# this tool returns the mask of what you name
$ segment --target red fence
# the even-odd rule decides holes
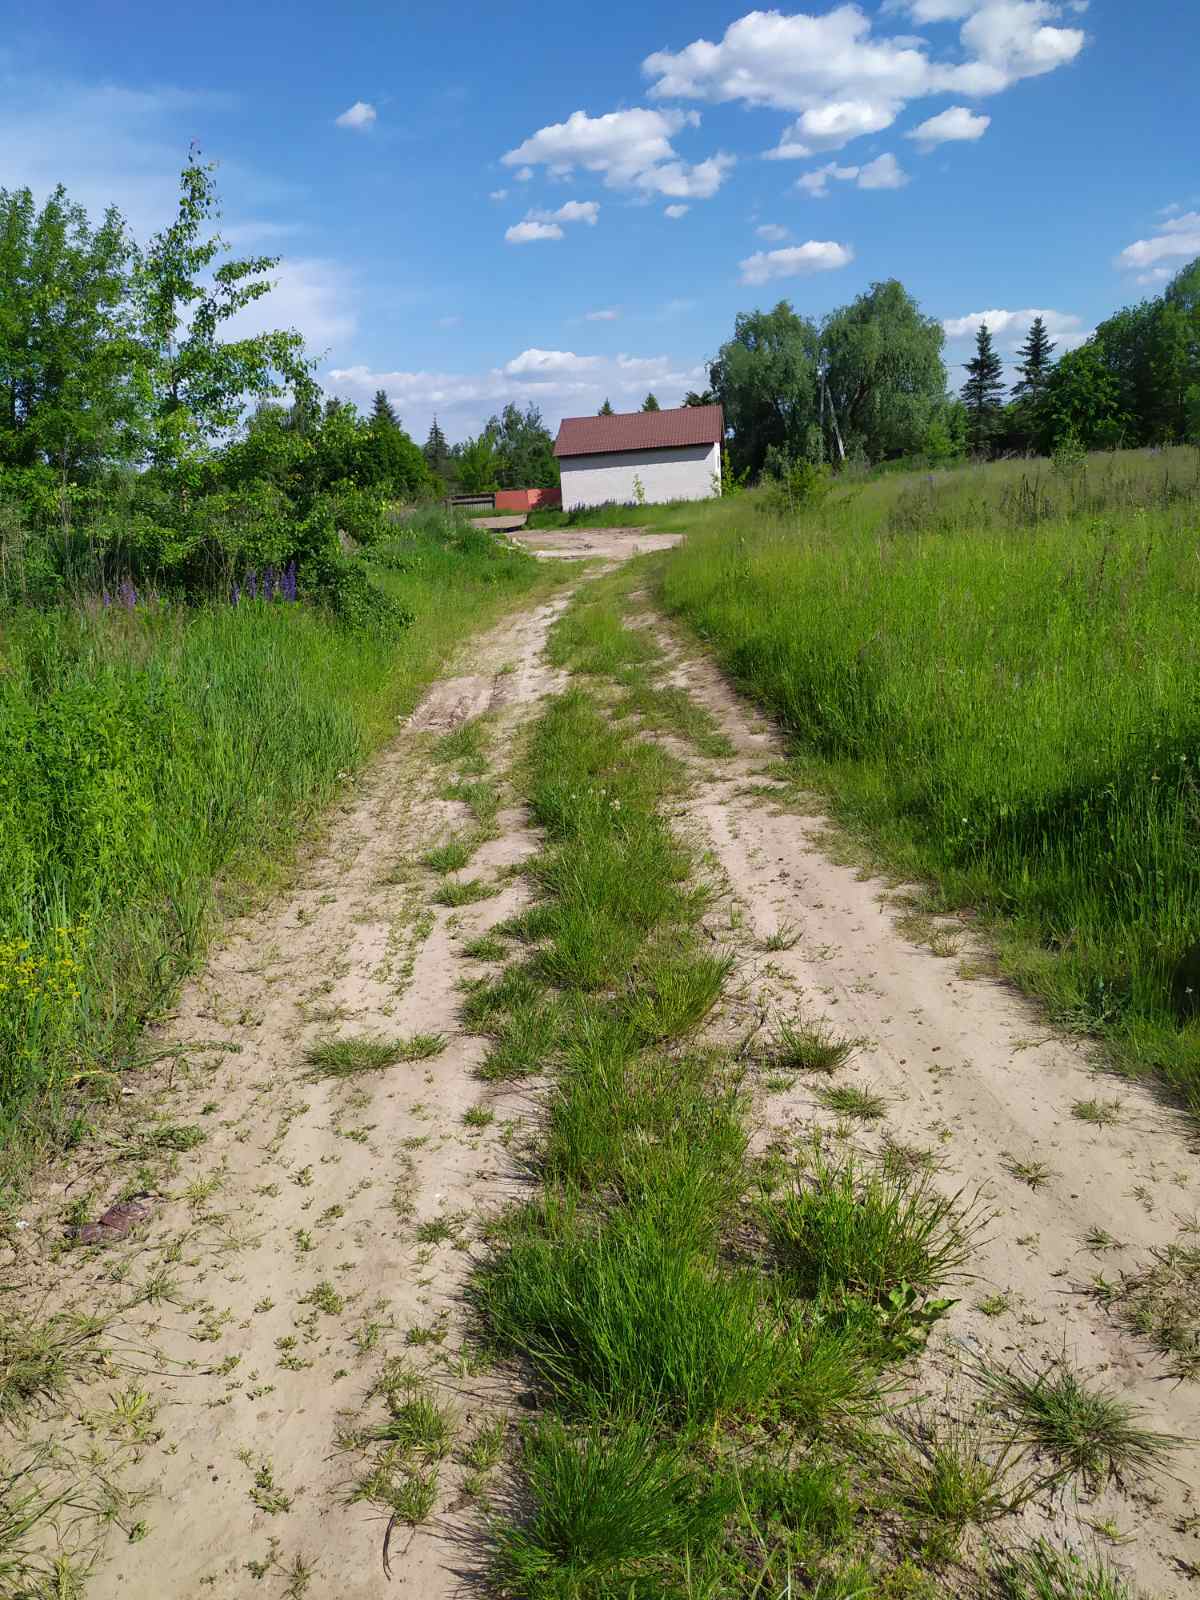
[[[525,512],[540,508],[560,507],[562,502],[561,492],[560,488],[533,488],[517,490],[497,490],[495,494],[495,508],[497,512]]]

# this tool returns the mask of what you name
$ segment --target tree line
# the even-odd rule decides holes
[[[776,476],[794,462],[838,467],[853,461],[871,465],[906,457],[935,464],[963,457],[1052,451],[1065,441],[1089,449],[1200,440],[1200,267],[1200,260],[1181,270],[1160,297],[1118,312],[1081,345],[1054,359],[1056,347],[1039,315],[1017,355],[1016,382],[1006,394],[1003,364],[987,325],[981,325],[959,394],[949,392],[942,328],[895,279],[879,283],[820,321],[798,314],[789,302],[737,315],[734,332],[709,365],[709,390],[687,396],[685,404],[720,403],[724,409],[731,469],[741,477]]]

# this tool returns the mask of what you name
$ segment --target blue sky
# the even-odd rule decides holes
[[[811,315],[845,302],[874,280],[896,275],[948,329],[947,360],[960,361],[985,310],[1006,352],[1020,342],[1033,310],[1042,310],[1062,344],[1075,342],[1116,306],[1158,290],[1168,274],[1200,251],[1200,161],[1194,123],[1200,7],[1188,0],[903,0],[758,12],[704,0],[687,8],[641,3],[418,7],[210,2],[202,9],[119,0],[106,5],[0,0],[0,186],[64,184],[93,210],[115,201],[143,237],[170,214],[177,170],[192,138],[218,163],[227,234],[239,248],[283,255],[269,320],[298,326],[312,343],[325,387],[361,401],[386,386],[410,431],[422,439],[435,409],[451,439],[472,432],[507,399],[536,400],[549,422],[611,402],[631,410],[652,387],[664,404],[679,402],[744,310],[785,297]]]

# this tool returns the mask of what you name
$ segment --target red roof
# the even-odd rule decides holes
[[[723,410],[718,404],[653,411],[565,418],[561,422],[553,453],[559,457],[645,450],[712,444],[724,440]]]

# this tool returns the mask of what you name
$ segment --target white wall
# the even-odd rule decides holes
[[[640,479],[645,502],[654,503],[712,497],[714,477],[720,479],[720,444],[704,445],[565,457],[560,458],[563,509],[568,510],[582,506],[597,506],[607,502],[632,503],[638,499],[634,478]]]

